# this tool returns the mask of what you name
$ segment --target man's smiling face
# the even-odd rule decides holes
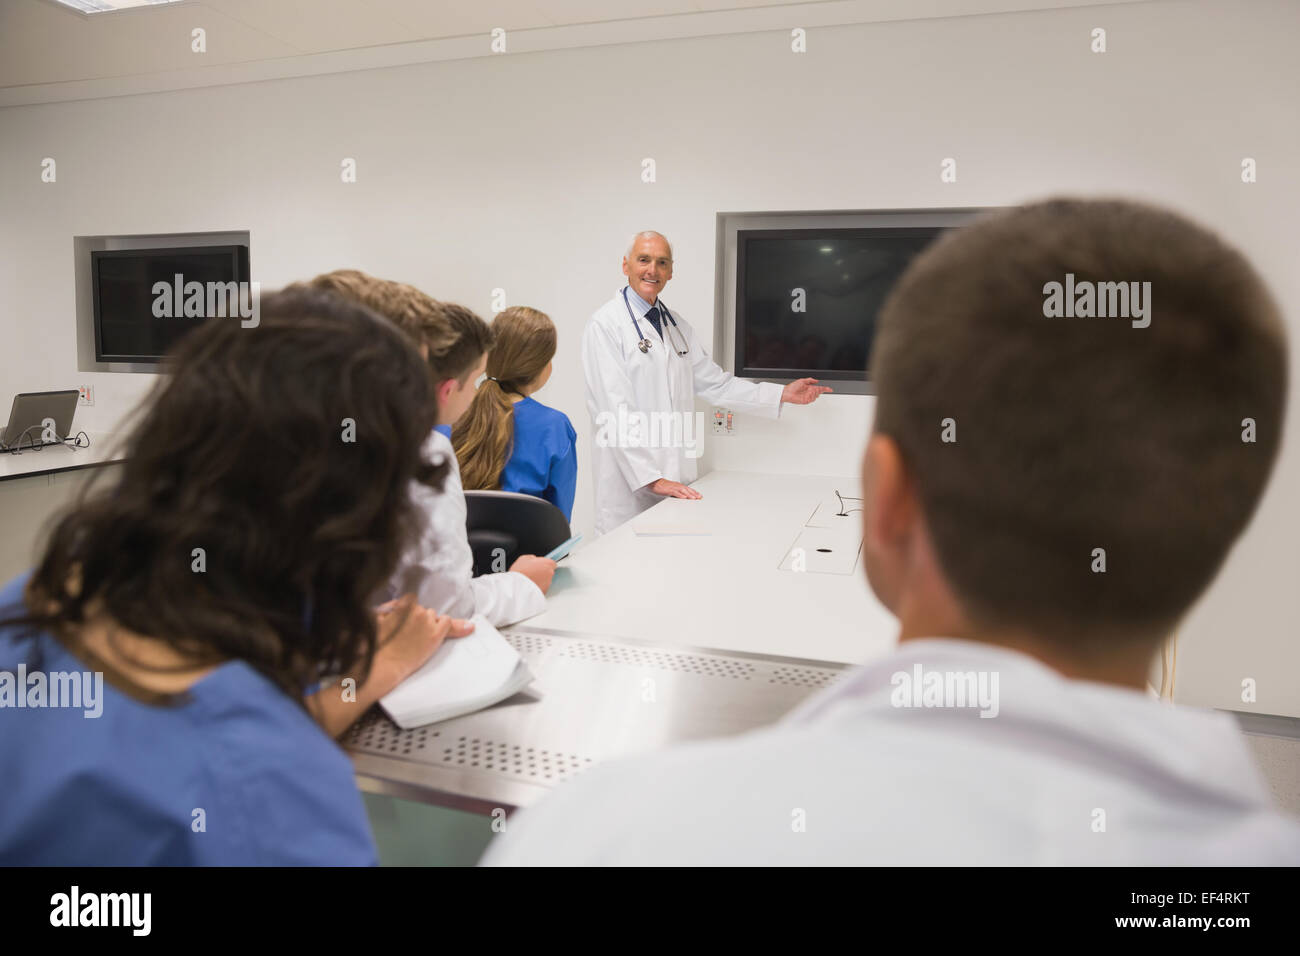
[[[658,236],[639,237],[634,244],[631,253],[623,258],[623,271],[632,290],[648,303],[654,304],[663,287],[673,277],[671,251],[666,240]]]

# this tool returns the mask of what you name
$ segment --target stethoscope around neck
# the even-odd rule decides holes
[[[656,303],[667,320],[668,336],[670,345],[679,356],[685,356],[688,352],[688,346],[670,311],[659,299]],[[622,291],[622,296],[627,310],[635,329],[639,340],[637,346],[644,355],[652,346],[652,342],[643,335],[638,322],[630,306],[627,294],[628,290],[626,286]],[[677,341],[673,341],[675,331]]]

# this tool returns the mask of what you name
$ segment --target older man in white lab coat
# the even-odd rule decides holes
[[[694,412],[695,396],[737,411],[777,418],[783,403],[809,404],[831,389],[808,377],[785,385],[741,381],[715,364],[687,321],[658,299],[673,274],[672,250],[664,236],[649,230],[636,235],[621,265],[628,284],[595,313],[584,331],[583,352],[587,402],[595,430],[593,469],[596,504],[595,533],[603,534],[667,497],[698,499],[703,496],[689,485],[697,478],[700,432]]]
[[[913,262],[881,314],[873,361],[878,403],[864,461],[863,562],[875,594],[899,618],[899,649],[817,693],[775,727],[594,767],[512,821],[484,859],[490,864],[1300,865],[1300,824],[1276,807],[1236,723],[1228,714],[1162,704],[1144,690],[1152,656],[1203,592],[1256,508],[1278,451],[1287,390],[1287,340],[1279,310],[1246,260],[1211,234],[1169,213],[1123,202],[1057,201],[1032,205],[968,226],[938,242]],[[1114,319],[1044,320],[1040,290],[1046,279],[1098,263],[1118,276],[1144,276],[1165,293],[1166,309],[1138,333]],[[1237,429],[1243,407],[1262,425],[1254,442],[1242,442]],[[941,437],[945,415],[965,429],[955,443]]]

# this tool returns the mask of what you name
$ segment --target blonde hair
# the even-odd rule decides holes
[[[513,435],[513,404],[507,395],[518,392],[540,376],[557,351],[557,335],[555,326],[546,314],[528,307],[511,307],[501,312],[491,325],[494,342],[487,359],[486,378],[478,389],[471,404],[454,429],[452,443],[459,463],[463,487],[467,490],[494,490],[500,488],[502,472],[512,453]]]

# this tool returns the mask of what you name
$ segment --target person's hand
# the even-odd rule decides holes
[[[821,395],[832,391],[831,387],[818,385],[818,380],[814,378],[802,378],[786,385],[783,390],[781,402],[802,405],[811,404]]]
[[[548,558],[532,555],[521,555],[511,566],[509,570],[523,574],[531,580],[545,595],[551,585],[556,567],[556,562]]]
[[[703,494],[685,484],[664,478],[659,478],[648,487],[652,492],[661,496],[695,500],[702,499]]]
[[[475,629],[472,622],[438,614],[416,603],[414,594],[408,594],[375,610],[380,638],[373,667],[383,673],[384,683],[394,687],[413,673],[427,661],[446,639],[468,636]]]

